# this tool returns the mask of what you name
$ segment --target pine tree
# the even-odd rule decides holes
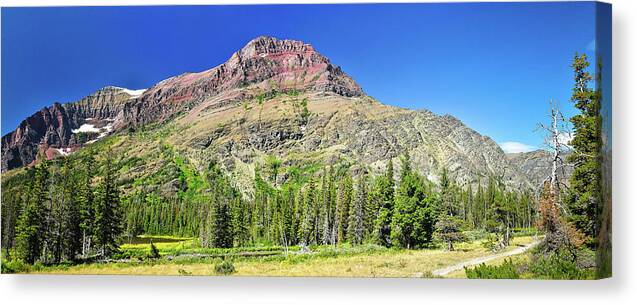
[[[466,213],[465,214],[465,221],[467,221],[471,229],[474,229],[476,226],[475,220],[474,203],[474,196],[471,184],[469,184],[467,189],[465,192],[465,199],[464,204]]]
[[[62,234],[63,254],[67,259],[74,260],[81,251],[81,217],[77,199],[77,176],[69,159],[65,158],[63,167],[61,173],[63,177],[63,188],[62,193],[64,194],[63,207]]]
[[[587,86],[592,79],[591,75],[586,71],[589,65],[588,59],[585,54],[580,55],[576,54],[573,61],[574,78],[575,82],[571,100],[580,113],[574,116],[570,120],[574,128],[574,136],[569,145],[575,150],[568,158],[569,162],[575,164],[570,180],[570,188],[566,201],[570,216],[569,221],[573,223],[575,227],[586,235],[589,244],[593,244],[598,231],[598,211],[601,204],[601,147],[602,143],[601,134],[600,95]]]
[[[337,238],[338,242],[345,242],[347,238],[347,229],[348,225],[350,208],[352,199],[353,189],[353,184],[352,177],[348,174],[350,173],[346,173],[340,180],[338,189],[337,202],[337,212],[336,222],[335,226],[337,227]]]
[[[296,241],[294,226],[294,192],[288,184],[284,189],[282,193],[280,218],[277,225],[278,225],[280,233],[280,243],[287,249],[288,246],[293,245]]]
[[[267,229],[268,205],[268,190],[266,182],[263,179],[261,175],[261,170],[259,166],[255,166],[254,173],[254,184],[255,192],[253,200],[252,223],[252,233],[254,241],[265,237]]]
[[[373,198],[380,201],[380,207],[377,213],[376,219],[374,224],[375,238],[378,243],[383,246],[388,247],[391,245],[391,227],[392,215],[394,207],[395,193],[394,188],[395,184],[393,176],[394,169],[393,168],[393,162],[390,158],[385,174],[377,178],[373,194]]]
[[[16,229],[24,207],[28,198],[30,185],[33,180],[33,174],[34,170],[30,169],[21,174],[17,174],[11,179],[4,179],[2,182],[2,190],[0,220],[2,236],[1,247],[4,253],[2,254],[4,258],[11,259],[12,254],[11,250],[15,247]]]
[[[436,238],[437,237],[447,244],[447,250],[452,251],[454,250],[453,243],[460,242],[466,239],[462,231],[463,222],[458,216],[458,208],[456,204],[455,184],[449,179],[446,167],[442,172],[440,183],[441,209],[439,217],[436,222],[435,229]]]
[[[362,176],[358,182],[355,199],[350,209],[349,218],[348,232],[349,240],[352,244],[361,244],[363,241],[365,231],[364,233],[365,208],[367,197],[367,185],[366,176]]]
[[[456,214],[456,209],[454,199],[453,186],[448,176],[448,172],[446,168],[443,169],[440,181],[440,194],[442,202],[442,208],[444,214],[452,216]]]
[[[29,190],[29,194],[25,208],[18,222],[16,239],[17,249],[17,257],[25,262],[29,264],[33,264],[41,257],[45,241],[46,225],[46,220],[48,217],[48,201],[51,199],[48,197],[49,177],[48,161],[43,157],[41,163],[35,167],[34,179]]]
[[[328,180],[329,178],[327,169],[323,167],[322,181],[321,183],[320,196],[319,213],[318,224],[320,232],[320,244],[328,244],[330,240],[330,233],[331,233],[329,225],[329,215],[330,203],[329,199]]]
[[[317,233],[316,231],[317,219],[316,214],[317,207],[316,184],[313,179],[306,185],[303,203],[303,210],[302,221],[300,225],[299,234],[299,240],[305,245],[309,245],[317,242],[318,241],[316,237]]]
[[[328,171],[324,172],[322,190],[322,207],[321,211],[322,217],[321,224],[322,222],[322,240],[323,244],[334,244],[336,240],[334,233],[335,204],[333,201],[334,189],[333,174],[334,176],[333,168],[330,166]]]
[[[396,193],[396,197],[392,220],[391,235],[392,245],[401,247],[412,248],[422,247],[428,245],[432,240],[436,218],[436,212],[438,203],[436,198],[427,194],[424,178],[412,171],[409,162],[409,158],[407,154],[403,159],[403,163],[401,173],[401,183]]]
[[[213,247],[218,248],[231,248],[233,245],[234,237],[232,225],[232,218],[229,205],[225,200],[219,200],[217,204],[215,204],[213,211],[212,245]]]
[[[115,169],[110,151],[105,161],[105,173],[99,191],[99,195],[97,199],[95,211],[94,234],[95,244],[102,256],[108,256],[114,252],[118,247],[118,239],[122,231],[119,192],[116,183]]]
[[[249,242],[249,214],[247,210],[247,206],[240,198],[236,198],[232,206],[232,227],[234,231],[233,233],[234,239],[234,243],[239,246],[247,246]]]
[[[436,237],[446,244],[448,251],[454,251],[454,243],[461,242],[466,240],[466,236],[462,233],[462,226],[463,224],[461,220],[454,216],[446,215],[441,215],[437,220],[435,227],[436,231],[435,233]]]

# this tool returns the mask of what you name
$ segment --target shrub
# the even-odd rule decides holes
[[[464,233],[467,238],[468,239],[466,240],[471,242],[481,240],[487,238],[488,235],[489,237],[489,233],[483,230],[468,230],[470,231],[465,231]]]
[[[4,274],[28,272],[30,268],[28,264],[26,264],[20,260],[5,260],[3,259],[1,263],[1,268],[0,273]]]
[[[215,266],[215,273],[218,275],[228,275],[232,274],[236,272],[236,270],[232,262],[228,260],[224,260],[216,265]]]
[[[594,271],[580,268],[578,267],[577,262],[570,258],[568,254],[564,253],[564,250],[547,256],[537,256],[529,266],[529,270],[535,277],[543,279],[562,279],[577,280],[590,279],[594,278]]]
[[[490,266],[483,263],[473,268],[465,268],[465,272],[468,279],[518,279],[520,276],[517,270],[517,266],[509,259],[504,261],[504,263],[498,266]]]
[[[481,244],[483,247],[487,249],[495,252],[497,249],[497,244],[498,240],[496,235],[492,233],[487,233],[487,234],[484,241]]]
[[[161,256],[158,249],[151,240],[150,245],[150,251],[148,255],[149,258],[153,259],[157,259],[161,257]]]

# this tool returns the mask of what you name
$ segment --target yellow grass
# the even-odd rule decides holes
[[[291,254],[286,258],[244,258],[234,261],[236,271],[235,276],[325,276],[348,277],[431,277],[431,271],[474,258],[491,255],[491,251],[484,249],[479,242],[457,244],[457,251],[450,252],[440,249],[410,250],[377,250],[356,254],[346,253],[327,256],[316,254]],[[214,268],[217,260],[190,260],[186,262],[160,260],[153,263],[115,263],[79,265],[63,269],[45,269],[39,273],[72,274],[107,274],[142,275],[215,275]],[[531,242],[532,237],[517,237],[507,250]],[[454,273],[450,277],[463,277]]]
[[[503,257],[492,260],[485,262],[486,265],[495,266],[500,265],[506,260],[511,259],[515,262],[529,261],[530,254],[527,250],[527,252],[507,257]],[[467,278],[464,269],[455,271],[445,275],[445,278],[465,279]],[[513,242],[514,245],[522,245],[527,244],[531,241],[527,241],[524,237],[515,238]]]

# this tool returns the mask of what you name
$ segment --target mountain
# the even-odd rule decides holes
[[[76,102],[64,104],[56,103],[49,107],[45,107],[21,122],[17,129],[2,137],[2,171],[28,165],[35,160],[39,151],[44,151],[50,158],[55,149],[75,150],[86,142],[96,138],[100,134],[82,133],[80,127],[85,124],[89,126],[106,126],[103,121],[112,119],[121,111],[124,104],[129,100],[135,97],[136,92],[116,87],[106,87]],[[83,135],[89,137],[83,141],[79,138]]]
[[[358,84],[339,67],[306,43],[263,36],[251,41],[222,64],[209,70],[196,73],[187,73],[161,81],[147,90],[137,92],[121,88],[107,87],[77,102],[65,104],[55,104],[36,113],[22,122],[18,128],[2,138],[2,171],[29,165],[34,161],[39,151],[44,151],[49,158],[59,154],[67,154],[86,146],[106,145],[102,137],[109,138],[113,149],[126,158],[126,181],[153,177],[170,163],[175,173],[185,162],[195,170],[203,170],[211,160],[218,161],[238,186],[250,184],[256,165],[264,165],[269,156],[276,156],[288,168],[313,164],[345,164],[356,174],[366,171],[378,173],[391,158],[397,163],[402,153],[409,152],[414,167],[435,182],[444,167],[449,170],[451,177],[463,185],[474,184],[491,176],[501,177],[508,186],[531,188],[533,183],[517,164],[509,159],[493,140],[478,133],[450,115],[440,116],[426,110],[411,110],[385,105],[366,95]],[[168,193],[176,185],[175,180],[153,181]],[[289,172],[272,179],[285,180]]]
[[[514,166],[515,166],[521,170],[534,186],[539,187],[550,175],[552,167],[552,156],[548,151],[539,149],[531,152],[513,153],[506,154],[507,156]],[[557,172],[563,177],[562,182],[567,183],[570,176],[573,170],[573,166],[568,164],[563,167],[563,171]],[[564,161],[569,154],[568,152],[563,155]]]

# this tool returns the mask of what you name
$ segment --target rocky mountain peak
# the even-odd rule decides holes
[[[313,52],[316,53],[312,46],[301,41],[293,40],[280,40],[276,38],[268,36],[260,36],[248,42],[245,47],[238,51],[243,57],[251,57],[287,53],[296,53],[300,54]]]
[[[248,42],[245,46],[233,54],[226,62],[209,70],[193,73],[185,73],[162,81],[147,90],[140,96],[125,105],[116,125],[119,128],[169,120],[176,114],[185,112],[208,100],[217,98],[231,92],[242,91],[243,99],[260,93],[288,91],[294,90],[304,92],[325,92],[347,97],[364,96],[364,93],[359,85],[339,67],[331,63],[329,59],[316,51],[311,45],[295,40],[283,40],[266,36],[262,36]]]

